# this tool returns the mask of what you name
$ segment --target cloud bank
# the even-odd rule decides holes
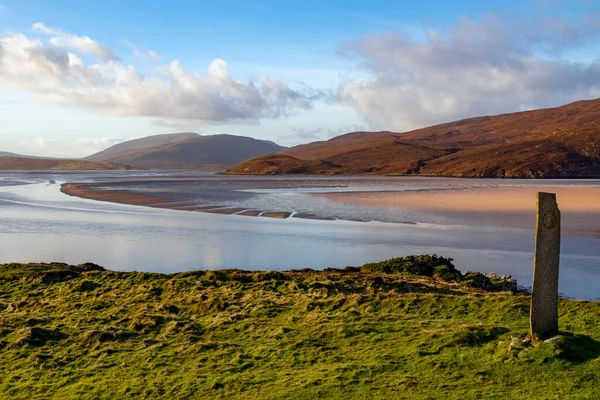
[[[32,28],[41,37],[32,37],[21,34],[15,34],[0,38],[0,89],[23,90],[36,93],[41,101],[56,104],[83,107],[111,115],[156,117],[170,121],[185,120],[201,123],[255,122],[263,118],[276,118],[312,108],[312,101],[320,94],[306,87],[294,88],[284,80],[262,77],[256,80],[242,81],[230,76],[227,63],[221,59],[214,59],[205,72],[186,70],[177,60],[157,67],[155,74],[147,75],[140,73],[132,65],[124,65],[111,49],[88,37],[75,35],[37,22]],[[143,52],[132,46],[134,54],[158,61],[159,55],[151,51]]]
[[[294,146],[299,144],[317,141],[325,141],[337,136],[352,132],[365,131],[369,130],[366,126],[359,124],[349,124],[347,125],[342,125],[335,129],[329,128],[316,128],[310,129],[294,127],[290,128],[290,134],[278,136],[277,139],[278,143],[285,145]]]
[[[204,71],[188,70],[176,60],[161,65],[161,56],[149,49],[140,49],[130,42],[123,41],[136,59],[157,66],[152,73],[140,73],[133,65],[126,65],[112,49],[87,36],[81,36],[39,23],[33,24],[31,34],[11,34],[0,38],[0,89],[21,90],[35,93],[38,100],[53,104],[82,107],[109,115],[153,117],[155,125],[171,129],[188,130],[204,123],[217,124],[250,123],[292,115],[313,108],[314,101],[323,100],[344,104],[356,110],[369,124],[370,129],[403,131],[467,117],[554,106],[577,100],[600,97],[600,16],[584,15],[577,18],[540,17],[526,21],[491,14],[478,19],[460,18],[456,23],[443,29],[429,29],[425,37],[416,39],[403,32],[392,32],[367,36],[344,44],[339,53],[343,57],[356,63],[362,78],[346,79],[336,88],[315,88],[266,76],[244,81],[231,76],[227,62],[221,59],[214,59]],[[334,134],[323,130],[295,131],[281,139],[291,143],[325,138]]]
[[[590,48],[600,36],[600,17],[588,15],[576,20],[557,18],[539,18],[534,21],[514,21],[495,15],[489,15],[479,20],[463,18],[446,30],[429,30],[425,40],[416,40],[401,32],[372,35],[343,45],[340,55],[355,61],[359,67],[369,75],[369,79],[345,81],[339,88],[340,101],[354,108],[370,122],[372,128],[403,131],[467,117],[560,105],[577,100],[600,97],[600,64],[596,55],[594,61],[574,61],[568,54]]]
[[[51,157],[82,157],[96,153],[119,143],[135,139],[137,137],[110,137],[88,138],[79,139],[74,141],[61,140],[53,138],[38,137],[20,142],[14,146],[14,151],[20,154],[29,155],[41,155]]]

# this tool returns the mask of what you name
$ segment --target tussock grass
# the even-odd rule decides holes
[[[434,277],[400,273],[382,273],[374,267],[319,271],[306,270],[285,272],[195,271],[171,275],[107,271],[90,264],[75,267],[63,264],[9,264],[0,266],[0,397],[9,399],[51,398],[106,399],[124,398],[293,399],[335,398],[442,399],[499,398],[516,399],[595,398],[600,388],[600,303],[560,300],[561,339],[551,344],[527,339],[529,298],[526,294],[485,291]]]

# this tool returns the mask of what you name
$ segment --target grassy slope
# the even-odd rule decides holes
[[[512,335],[522,339],[527,334],[529,296],[500,293],[485,293],[424,277],[364,272],[325,271],[321,272],[193,272],[170,275],[87,270],[58,265],[0,265],[0,397],[13,399],[24,398],[225,398],[248,399],[292,398],[297,399],[328,398],[508,398],[512,399],[551,398],[591,398],[600,386],[600,303],[560,300],[560,326],[564,336],[559,344],[510,345]]]

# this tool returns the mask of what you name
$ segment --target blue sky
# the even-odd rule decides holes
[[[204,133],[229,133],[251,136],[290,145],[329,138],[349,131],[385,129],[403,131],[459,118],[559,105],[577,99],[598,97],[600,72],[598,46],[600,31],[600,2],[596,1],[364,1],[310,0],[300,1],[250,0],[192,1],[144,1],[0,0],[0,150],[31,154],[79,157],[129,138],[186,130]]]

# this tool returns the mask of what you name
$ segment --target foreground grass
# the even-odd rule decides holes
[[[377,273],[372,267],[362,269],[288,272],[199,271],[170,275],[105,271],[90,265],[77,267],[63,265],[11,264],[0,266],[0,397],[13,399],[50,398],[112,399],[117,398],[221,398],[254,399],[286,398],[301,399],[326,398],[447,399],[494,398],[524,399],[597,398],[600,388],[600,303],[560,300],[560,342],[524,344],[528,328],[529,297],[522,294],[488,293],[427,277]]]

